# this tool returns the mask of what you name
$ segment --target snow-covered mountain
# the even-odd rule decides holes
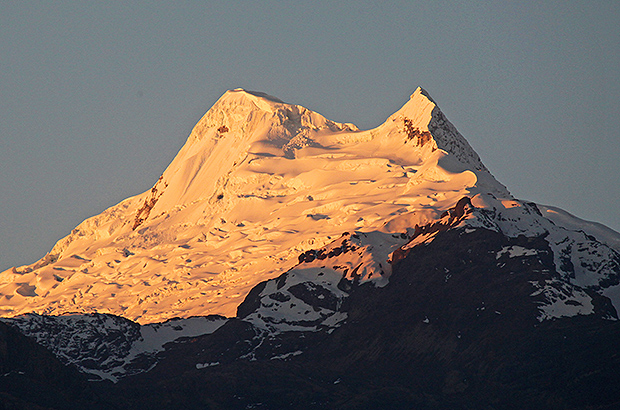
[[[265,94],[236,89],[225,93],[198,123],[184,146],[151,190],[126,200],[81,224],[53,247],[49,254],[36,263],[0,273],[0,312],[7,317],[25,313],[60,314],[71,312],[110,313],[143,323],[159,322],[175,317],[215,314],[231,316],[253,286],[293,268],[301,252],[326,245],[348,231],[375,232],[399,234],[416,225],[423,226],[435,220],[463,196],[469,196],[475,206],[495,213],[499,220],[488,222],[509,235],[551,233],[550,238],[558,246],[557,257],[578,258],[578,249],[564,242],[567,235],[554,221],[575,230],[566,219],[544,218],[510,196],[507,190],[491,176],[474,151],[422,88],[418,88],[407,103],[375,130],[361,131],[351,124],[339,124],[300,106],[288,104]],[[594,286],[600,280],[580,278],[580,284]],[[602,258],[612,251],[602,245]],[[620,294],[612,288],[607,294]],[[618,240],[607,243],[618,247]]]
[[[215,314],[233,317],[239,304],[256,284],[285,272],[297,265],[299,254],[334,242],[345,232],[416,236],[407,247],[428,240],[432,234],[415,232],[415,228],[431,225],[466,195],[476,212],[463,223],[469,226],[490,228],[512,237],[546,235],[554,253],[556,268],[570,284],[593,288],[611,298],[616,307],[620,306],[620,288],[618,284],[618,233],[578,219],[558,209],[533,205],[514,199],[503,186],[492,177],[473,150],[422,88],[417,89],[406,104],[376,129],[361,131],[351,124],[338,124],[301,106],[288,104],[268,95],[239,89],[226,92],[198,123],[181,150],[150,191],[128,199],[81,224],[53,247],[49,254],[33,265],[10,269],[0,274],[0,307],[4,317],[22,314],[109,313],[143,323],[160,322],[171,318]],[[388,255],[402,243],[388,241],[387,249],[372,262],[382,266],[382,274],[363,274],[361,279],[383,284],[389,275]]]
[[[106,379],[123,384],[123,380],[165,380],[188,372],[198,378],[226,374],[240,362],[294,362],[329,368],[367,366],[380,349],[385,355],[412,354],[417,365],[426,366],[419,358],[438,348],[444,359],[469,331],[469,343],[487,343],[489,333],[502,340],[512,331],[516,340],[530,340],[529,328],[547,329],[531,343],[546,347],[558,323],[586,323],[602,335],[614,335],[620,307],[620,234],[601,225],[579,219],[558,208],[517,200],[490,173],[473,150],[423,89],[418,88],[403,107],[375,129],[363,131],[351,124],[335,123],[312,111],[265,94],[238,89],[227,92],[199,121],[181,150],[150,191],[128,199],[79,225],[37,263],[0,272],[0,310],[4,320],[52,351],[63,363],[76,367],[91,379]],[[410,328],[420,346],[404,347],[386,335]],[[344,353],[338,343],[368,338],[383,347],[356,347]],[[460,341],[446,341],[447,334],[428,336],[426,325],[436,325]],[[481,357],[476,349],[469,351],[470,362],[450,375],[459,374]],[[485,332],[470,331],[464,323],[489,325]],[[461,389],[461,382],[450,379],[448,391]],[[496,339],[488,345],[500,348]]]
[[[175,317],[215,314],[231,316],[252,287],[295,266],[299,253],[331,243],[347,231],[402,233],[408,228],[429,223],[467,194],[476,206],[507,215],[521,213],[524,208],[485,168],[479,157],[423,90],[418,87],[408,102],[382,125],[373,130],[361,131],[351,124],[338,124],[302,107],[285,103],[268,95],[239,89],[226,92],[198,123],[184,146],[151,190],[126,200],[81,224],[54,246],[50,253],[33,265],[16,268],[0,273],[0,311],[5,317],[34,312],[42,314],[87,313],[110,313],[143,323],[159,322]],[[539,217],[510,225],[509,234],[555,229],[547,219]],[[562,242],[564,233],[553,236],[556,242]]]
[[[111,313],[144,323],[162,321],[173,317],[212,314],[233,315],[246,294],[259,282],[279,275],[295,265],[299,253],[331,243],[346,231],[379,231],[399,234],[407,227],[429,223],[463,196],[488,191],[500,197],[509,197],[508,191],[489,174],[473,150],[422,89],[416,90],[409,101],[383,124],[374,130],[360,131],[352,124],[338,124],[300,106],[288,104],[264,94],[239,89],[226,92],[198,123],[184,146],[150,191],[128,199],[83,222],[54,246],[50,253],[33,265],[10,269],[0,274],[0,312],[7,317],[24,313],[57,314],[76,312]]]

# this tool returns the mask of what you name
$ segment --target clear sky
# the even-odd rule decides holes
[[[477,152],[494,175],[518,198],[560,207],[580,217],[620,230],[620,11],[619,1],[316,1],[154,1],[95,2],[54,0],[36,2],[2,1],[0,9],[0,270],[36,261],[84,219],[151,187],[182,146],[195,123],[226,90],[239,87],[266,92],[290,103],[300,104],[338,122],[351,122],[364,129],[377,126],[404,104],[417,86],[424,87]]]

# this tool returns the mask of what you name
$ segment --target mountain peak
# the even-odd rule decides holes
[[[188,141],[203,139],[203,133],[206,129],[217,125],[216,129],[222,126],[229,128],[237,123],[241,127],[257,117],[251,113],[272,114],[288,105],[276,97],[261,92],[245,90],[241,88],[226,91],[207,112],[195,127]]]
[[[386,123],[400,123],[410,139],[415,139],[423,143],[430,138],[435,141],[437,148],[444,150],[456,158],[463,164],[470,168],[481,171],[489,172],[480,159],[478,155],[466,140],[446,117],[427,91],[419,86],[413,93],[403,107],[391,116]]]
[[[197,124],[188,139],[189,143],[201,140],[206,137],[214,137],[218,139],[224,136],[234,135],[238,138],[251,135],[253,140],[261,139],[273,141],[278,140],[288,140],[296,135],[299,130],[306,128],[312,129],[329,128],[345,128],[341,125],[327,119],[321,115],[302,106],[286,103],[274,96],[258,91],[251,91],[240,88],[236,88],[225,92]]]
[[[226,97],[227,98],[231,96],[240,94],[268,100],[276,103],[280,103],[284,104],[284,102],[278,98],[263,92],[257,91],[246,90],[242,88],[238,88],[227,91],[222,98]]]
[[[242,111],[253,110],[258,109],[270,112],[273,111],[283,104],[286,105],[283,101],[278,98],[262,92],[246,90],[242,88],[238,88],[226,91],[214,105],[210,111],[221,109],[229,110],[232,109],[236,109]]]
[[[410,97],[410,99],[413,99],[415,96],[420,95],[424,96],[425,97],[432,102],[435,103],[435,102],[427,91],[423,88],[419,86],[418,86],[414,92]]]

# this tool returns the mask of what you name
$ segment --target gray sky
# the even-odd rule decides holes
[[[518,198],[558,206],[582,218],[600,222],[620,231],[620,27],[620,1],[543,1],[521,2],[483,1],[275,1],[77,2],[56,0],[39,2],[3,1],[0,8],[0,270],[36,261],[84,219],[151,187],[181,147],[195,123],[226,90],[239,87],[266,92],[290,103],[300,104],[338,122],[353,122],[361,128],[374,128],[404,104],[417,85],[425,88],[480,156],[492,173]]]

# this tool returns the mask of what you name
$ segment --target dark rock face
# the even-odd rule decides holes
[[[482,230],[467,234],[463,231],[447,231],[428,245],[414,248],[405,259],[396,264],[390,283],[380,294],[361,288],[356,296],[366,301],[363,305],[351,303],[348,326],[334,336],[343,335],[329,355],[340,358],[337,367],[368,371],[376,377],[389,378],[408,392],[428,397],[427,408],[515,408],[584,408],[587,404],[608,405],[617,401],[620,396],[608,388],[606,394],[597,395],[590,392],[594,378],[604,385],[610,382],[618,387],[619,378],[608,373],[602,377],[601,368],[618,367],[617,348],[611,348],[620,338],[618,322],[602,319],[610,313],[605,298],[594,296],[597,314],[539,322],[536,299],[530,296],[535,289],[529,281],[542,280],[552,273],[552,257],[543,238],[519,238],[511,241],[498,234]],[[539,250],[536,256],[497,259],[498,251],[511,244]],[[353,354],[338,346],[350,346],[358,337],[374,348]],[[389,308],[381,307],[387,302],[391,304]]]
[[[0,322],[0,409],[74,409],[89,408],[96,409],[100,408],[96,394],[89,384],[85,382],[75,369],[63,365],[54,355],[38,344],[24,336],[15,329],[5,324]]]
[[[272,285],[275,291],[261,296],[267,285],[259,284],[239,307],[239,315],[209,335],[179,339],[167,346],[154,370],[125,378],[116,383],[93,383],[93,397],[103,397],[108,408],[139,409],[237,409],[241,408],[286,409],[612,409],[620,407],[620,322],[609,300],[593,291],[566,284],[562,289],[565,305],[585,303],[583,299],[572,299],[574,294],[587,295],[593,306],[589,314],[550,318],[544,316],[545,294],[540,292],[540,283],[551,283],[561,275],[556,270],[553,253],[545,236],[511,238],[482,228],[438,230],[433,240],[410,248],[402,258],[394,262],[389,284],[382,288],[347,281],[347,296],[334,305],[333,293],[322,288],[320,274],[289,287]],[[319,328],[315,331],[287,331],[274,334],[258,328],[242,318],[255,314],[264,300],[290,304],[289,294],[318,308],[337,309],[348,316],[337,328]],[[466,200],[445,216],[457,220],[468,211]]]
[[[412,248],[405,258],[395,263],[389,284],[382,289],[367,285],[353,285],[341,309],[348,313],[347,321],[332,332],[287,332],[277,335],[266,335],[243,320],[232,320],[213,334],[176,343],[166,351],[166,356],[153,371],[121,381],[113,390],[115,397],[123,397],[128,409],[151,404],[164,408],[372,409],[559,409],[616,408],[620,400],[620,321],[605,319],[616,313],[605,298],[590,292],[595,307],[593,315],[541,320],[535,282],[555,275],[552,253],[543,237],[510,239],[491,231],[478,229],[442,231],[431,243]],[[518,246],[537,251],[516,257],[502,253],[502,249]],[[301,297],[314,297],[321,292],[302,283],[299,287]]]
[[[49,350],[64,364],[75,368],[90,381],[99,381],[106,380],[114,382],[121,378],[148,371],[157,363],[159,351],[165,350],[166,343],[198,334],[202,335],[212,333],[229,319],[216,315],[179,319],[172,319],[161,323],[141,325],[125,318],[108,314],[92,314],[57,316],[47,316],[35,314],[28,314],[12,318],[5,318],[0,321],[12,326],[26,336]]]
[[[288,291],[296,297],[311,306],[316,310],[323,308],[333,311],[338,310],[340,299],[336,297],[327,289],[313,282],[308,281],[308,282],[301,283],[290,287]]]
[[[237,311],[237,317],[241,318],[245,318],[260,306],[260,293],[265,289],[266,282],[261,282],[251,290],[242,303],[238,306]]]

